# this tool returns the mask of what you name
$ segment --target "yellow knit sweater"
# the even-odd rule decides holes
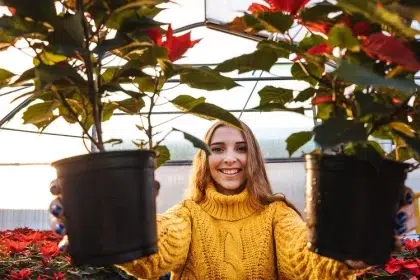
[[[288,279],[292,280],[303,279],[317,280],[342,279],[354,279],[353,271],[349,270],[346,265],[310,252],[306,247],[306,229],[305,224],[299,216],[283,202],[275,202],[264,207],[252,202],[246,189],[240,194],[229,196],[223,195],[217,192],[213,186],[208,187],[205,200],[200,205],[190,200],[184,200],[158,217],[158,253],[149,257],[141,258],[119,267],[138,278],[154,279],[172,270],[172,279]]]

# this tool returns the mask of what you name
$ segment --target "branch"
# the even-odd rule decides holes
[[[171,130],[167,133],[164,135],[162,139],[158,141],[154,147],[155,148],[161,144],[167,137],[168,135],[174,131],[173,129]]]
[[[392,121],[392,118],[405,111],[408,107],[408,103],[410,100],[416,93],[414,93],[407,98],[398,106],[396,106],[395,110],[390,114],[382,117],[378,119],[379,120],[373,122],[373,124],[371,128],[368,132],[368,136],[370,135],[377,129],[381,126],[386,124]]]
[[[60,98],[61,102],[63,105],[69,112],[74,119],[81,127],[85,135],[86,134],[90,140],[91,141],[96,145],[97,145],[97,143],[95,139],[89,134],[84,125],[79,119],[77,115],[73,110],[69,104],[66,99],[60,91],[57,91],[57,93]]]
[[[162,122],[154,126],[155,128],[162,125],[172,121],[185,115],[187,114],[181,114],[168,120]]]
[[[102,130],[101,123],[102,119],[100,113],[98,101],[97,86],[94,77],[94,70],[93,64],[91,58],[91,53],[89,47],[90,38],[89,33],[89,28],[88,23],[85,17],[83,15],[82,19],[82,23],[84,32],[85,40],[85,49],[86,51],[84,55],[84,60],[86,68],[86,72],[88,80],[89,90],[89,96],[93,112],[93,117],[98,140],[95,144],[99,150],[99,151],[103,152],[105,151],[103,142],[102,137]],[[84,5],[83,0],[77,0],[78,10],[83,13],[84,11]]]

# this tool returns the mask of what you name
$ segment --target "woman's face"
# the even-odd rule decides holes
[[[211,176],[216,183],[216,187],[218,191],[224,194],[235,194],[240,192],[246,180],[245,169],[247,161],[247,145],[241,132],[237,129],[227,126],[221,126],[216,129],[210,141],[210,146],[212,153],[208,159]]]

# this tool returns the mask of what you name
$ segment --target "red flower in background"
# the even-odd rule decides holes
[[[398,39],[393,36],[388,36],[382,33],[375,33],[369,36],[364,40],[361,46],[362,50],[370,57],[380,59],[380,60],[395,64],[399,64],[407,70],[412,71],[416,71],[420,70],[420,62],[412,50],[402,41]]]
[[[166,35],[166,39],[164,42],[162,39],[162,35],[158,28],[153,28],[146,30],[146,33],[155,44],[166,48],[168,52],[168,57],[172,62],[177,60],[181,58],[185,54],[187,50],[191,48],[201,40],[191,40],[191,32],[189,32],[180,36],[174,36],[172,27],[169,25]]]
[[[24,241],[18,241],[10,240],[6,239],[5,241],[4,239],[4,245],[6,246],[6,250],[9,252],[14,253],[19,253],[24,251],[31,243],[30,241],[22,242]]]
[[[310,48],[307,52],[308,54],[315,55],[329,54],[330,53],[333,51],[333,47],[332,47],[325,43],[324,43],[317,45]]]
[[[40,231],[27,228],[19,228],[12,230],[0,231],[0,280],[27,280],[31,279],[42,280],[52,280],[81,279],[85,277],[75,277],[75,275],[89,275],[89,279],[97,279],[134,280],[135,278],[128,275],[124,272],[112,266],[99,268],[86,266],[80,267],[72,267],[69,255],[60,253],[58,247],[58,243],[61,238],[52,231]]]
[[[9,279],[18,280],[23,280],[30,279],[29,277],[31,276],[32,272],[30,269],[22,269],[22,270],[12,273],[9,277]]]
[[[287,13],[293,15],[297,15],[300,10],[310,1],[308,0],[265,0],[265,1],[268,5],[269,6],[256,3],[253,3],[248,9],[249,11],[253,13],[268,12],[282,12]]]

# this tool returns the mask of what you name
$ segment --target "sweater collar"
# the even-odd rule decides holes
[[[240,220],[249,216],[261,208],[260,204],[251,198],[246,187],[241,193],[234,195],[225,195],[218,192],[217,191],[213,183],[210,183],[206,189],[206,194],[204,199],[201,204],[201,208],[206,212],[213,217],[217,219],[232,221]]]

